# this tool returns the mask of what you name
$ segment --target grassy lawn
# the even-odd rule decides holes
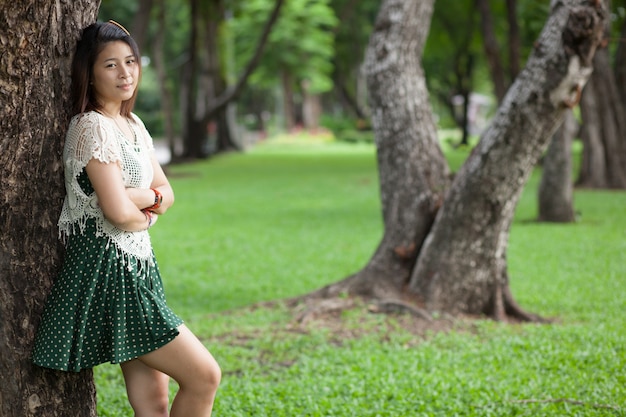
[[[510,237],[508,257],[512,289],[517,301],[528,310],[558,320],[550,325],[507,325],[486,321],[452,323],[453,330],[443,333],[415,333],[404,325],[408,317],[368,314],[363,307],[341,314],[341,333],[317,320],[300,326],[283,305],[249,308],[255,303],[300,295],[340,279],[364,266],[377,245],[382,231],[374,148],[370,145],[274,140],[245,153],[224,155],[207,161],[167,168],[178,202],[151,232],[164,279],[169,304],[203,340],[222,365],[223,379],[213,415],[218,416],[626,416],[626,193],[578,190],[575,199],[580,221],[569,225],[551,225],[535,223],[538,171],[528,185],[519,204]],[[118,366],[102,365],[95,369],[100,416],[131,416]],[[446,148],[452,164],[458,167],[468,151]]]

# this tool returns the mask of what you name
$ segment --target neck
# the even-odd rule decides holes
[[[114,103],[116,104],[110,104],[104,105],[99,109],[101,113],[102,113],[107,116],[114,119],[120,116],[121,110],[121,102],[120,104]]]

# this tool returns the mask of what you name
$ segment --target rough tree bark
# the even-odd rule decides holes
[[[524,69],[511,87],[490,126],[456,177],[420,254],[409,285],[428,309],[475,314],[484,314],[502,320],[508,315],[526,320],[536,319],[517,306],[509,290],[506,257],[509,231],[519,196],[535,165],[557,127],[561,124],[566,110],[577,103],[583,86],[592,71],[593,56],[604,35],[603,26],[608,16],[600,1],[572,0],[552,0],[551,14]]]
[[[407,283],[420,247],[431,227],[450,181],[447,163],[437,141],[436,127],[429,101],[427,88],[420,59],[429,29],[434,0],[411,2],[399,0],[387,0],[382,4],[366,54],[364,70],[367,76],[373,127],[376,140],[384,231],[382,241],[367,266],[361,271],[343,282],[323,289],[321,295],[331,296],[346,291],[354,294],[384,298],[392,297]]]
[[[539,210],[538,221],[566,223],[575,221],[575,213],[573,199],[572,158],[571,152],[573,140],[579,129],[578,123],[572,111],[568,111],[562,124],[553,137],[543,161],[543,171],[538,194]]]
[[[412,2],[385,0],[382,5],[366,56],[366,65],[377,146],[385,233],[380,245],[368,264],[354,275],[311,294],[308,298],[330,297],[345,293],[375,298],[388,298],[429,311],[487,315],[496,319],[512,316],[527,320],[541,319],[522,310],[515,302],[509,290],[506,259],[508,236],[517,200],[533,168],[568,109],[576,104],[583,86],[592,70],[592,59],[603,36],[603,27],[607,14],[600,1],[576,0],[553,0],[550,16],[527,64],[507,94],[492,123],[448,189],[447,168],[438,145],[419,60],[432,8],[432,1]]]
[[[60,264],[62,248],[57,236],[57,222],[64,193],[61,153],[69,114],[69,79],[71,55],[82,28],[96,19],[99,1],[45,2],[32,0],[17,2],[3,2],[0,6],[0,175],[0,358],[0,415],[8,417],[41,416],[95,416],[95,392],[91,371],[68,373],[47,370],[34,366],[30,360],[32,344],[44,302]]]

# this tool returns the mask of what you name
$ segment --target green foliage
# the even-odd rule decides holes
[[[484,51],[483,40],[480,29],[481,17],[475,7],[475,1],[443,0],[436,0],[428,39],[422,60],[434,109],[439,118],[439,125],[444,128],[451,128],[457,126],[448,103],[451,97],[465,90],[492,96],[493,86]],[[532,50],[534,43],[545,23],[549,12],[549,2],[539,2],[535,0],[517,0],[518,25],[520,30],[522,67]],[[493,22],[499,48],[499,55],[505,68],[509,67],[508,32],[506,2],[491,0],[490,4]]]
[[[372,145],[351,145],[301,137],[289,143],[271,140],[246,154],[230,154],[199,163],[167,167],[177,196],[176,204],[151,232],[170,304],[207,345],[223,367],[223,379],[215,407],[214,416],[346,416],[626,416],[626,338],[623,308],[626,303],[626,234],[626,193],[580,190],[576,192],[577,223],[566,225],[536,224],[536,190],[540,172],[536,172],[523,193],[514,218],[507,257],[513,294],[525,309],[557,319],[553,325],[500,324],[487,320],[459,321],[446,333],[414,333],[404,328],[408,317],[369,314],[361,306],[341,315],[342,332],[315,322],[299,326],[280,303],[268,307],[244,308],[254,303],[300,295],[338,280],[363,267],[376,247],[382,233],[375,156]],[[117,366],[103,365],[96,368],[99,416],[132,415],[123,395],[123,381]],[[442,143],[453,164],[458,165],[470,150],[451,148]]]
[[[138,4],[136,1],[120,0],[102,0],[100,6],[98,13],[98,20],[103,21],[114,20],[120,23],[127,28],[131,27],[134,14],[138,11]]]
[[[296,90],[302,81],[307,80],[310,84],[310,92],[318,93],[330,90],[332,86],[330,75],[332,71],[333,37],[331,30],[337,23],[333,10],[329,7],[329,0],[289,0],[283,5],[280,16],[271,33],[260,64],[250,80],[252,85],[267,88],[273,87],[277,81],[277,74],[289,73],[295,81]],[[258,43],[261,31],[273,7],[273,3],[265,0],[248,0],[240,14],[236,15],[229,23],[235,36],[238,71],[247,63]]]

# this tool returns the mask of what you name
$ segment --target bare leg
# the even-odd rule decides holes
[[[135,417],[167,417],[169,404],[168,394],[169,376],[161,372],[147,366],[139,360],[135,359],[120,365],[123,373],[126,385],[129,401],[135,413]]]
[[[221,377],[221,371],[216,361],[205,347],[186,326],[182,324],[179,328],[180,333],[175,339],[163,347],[138,358],[145,365],[168,375],[175,379],[180,386],[171,408],[171,417],[210,417],[216,393]]]

